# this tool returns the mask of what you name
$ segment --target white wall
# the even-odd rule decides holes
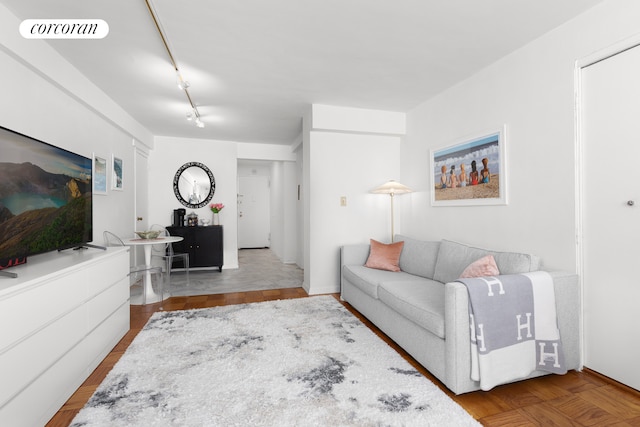
[[[270,170],[270,247],[277,257],[282,260],[285,244],[284,240],[285,220],[284,204],[282,202],[284,195],[284,167],[283,162],[272,162]]]
[[[238,154],[237,152],[238,159],[247,160],[261,160],[284,161],[295,161],[296,159],[295,154],[290,145],[262,144],[264,143],[238,143]]]
[[[307,219],[305,216],[304,191],[305,179],[304,160],[304,152],[303,145],[301,142],[296,150],[296,156],[295,177],[297,185],[295,190],[296,192],[295,209],[296,233],[295,237],[296,241],[296,248],[295,261],[298,266],[303,269],[305,268],[306,250],[305,242],[308,235],[307,228],[305,225]]]
[[[250,161],[242,160],[238,160],[238,168],[237,172],[239,177],[244,176],[262,176],[271,177],[271,166],[273,162],[269,161],[255,160]]]
[[[371,194],[370,190],[391,179],[400,179],[400,136],[369,134],[369,129],[378,130],[385,116],[384,112],[358,109],[347,109],[340,107],[334,111],[341,116],[339,123],[345,123],[345,116],[352,112],[357,128],[345,133],[325,128],[315,128],[317,110],[306,119],[312,121],[304,138],[305,179],[305,215],[306,251],[304,288],[311,294],[339,292],[339,249],[343,244],[368,242],[370,238],[390,242],[390,201],[388,196]],[[384,127],[386,132],[402,133],[405,129],[402,125],[394,127]],[[388,123],[395,123],[398,113],[389,112]],[[331,126],[332,121],[324,117],[320,122],[325,126]],[[339,200],[344,195],[347,199],[347,206],[342,207]],[[332,113],[323,106],[321,114]],[[369,116],[370,121],[362,118]]]
[[[337,131],[342,132],[361,132],[379,134],[403,134],[406,130],[406,114],[401,112],[395,112],[337,106],[318,104],[313,104],[312,108],[313,114],[312,120],[314,129],[320,129]]]
[[[438,239],[446,238],[494,249],[533,252],[541,257],[546,268],[572,271],[576,269],[575,222],[574,75],[575,61],[640,31],[640,2],[628,1],[607,1],[506,57],[454,87],[427,101],[409,113],[407,140],[402,149],[402,182],[418,191],[398,199],[403,208],[402,225],[405,232],[418,238]],[[461,137],[501,125],[507,124],[507,156],[509,204],[505,206],[475,207],[431,207],[429,190],[432,185],[429,170],[429,149],[442,147]]]
[[[296,210],[297,184],[296,167],[294,162],[272,162],[271,171],[271,249],[283,263],[291,264],[296,263],[297,242],[296,233]]]
[[[133,177],[134,152],[132,142],[134,138],[148,146],[154,146],[151,134],[134,120],[79,72],[57,54],[48,44],[41,40],[25,40],[19,35],[18,28],[20,21],[0,4],[0,80],[4,82],[0,102],[0,125],[88,157],[94,152],[110,159],[112,153],[123,159],[125,186],[122,192],[108,190],[108,196],[94,196],[94,242],[102,245],[102,232],[108,229],[122,235],[133,235],[135,219]]]
[[[281,162],[283,170],[282,188],[283,218],[283,246],[281,254],[279,256],[284,263],[291,264],[297,263],[297,253],[302,250],[302,246],[298,246],[297,231],[297,191],[298,185],[297,166],[295,162]]]
[[[210,203],[223,203],[226,207],[219,213],[220,223],[223,227],[224,259],[224,268],[238,268],[237,239],[237,146],[235,142],[192,139],[169,137],[155,137],[155,148],[149,155],[149,224],[161,224],[168,225],[172,223],[173,210],[179,208],[185,208],[187,213],[195,212],[199,218],[212,218],[212,213],[208,206],[197,209],[186,208],[178,202],[173,192],[173,179],[177,170],[184,164],[190,162],[200,162],[209,168],[213,174],[216,184],[216,188],[213,198]]]

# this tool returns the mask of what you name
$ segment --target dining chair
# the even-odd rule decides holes
[[[128,276],[130,277],[130,289],[142,285],[142,305],[147,305],[147,287],[142,283],[147,272],[151,274],[155,274],[157,278],[156,282],[158,286],[161,297],[160,303],[162,308],[164,297],[164,280],[162,267],[156,267],[148,265],[140,265],[131,267],[130,268]],[[126,246],[121,238],[115,234],[109,231],[104,231],[103,234],[104,246],[111,247]]]
[[[157,245],[152,246],[152,258],[154,257],[161,258],[164,262],[165,266],[166,278],[169,288],[171,284],[171,270],[173,265],[174,259],[181,261],[185,272],[186,285],[189,286],[189,254],[180,252],[176,253],[173,248],[172,243],[167,243],[163,246]],[[155,224],[150,227],[151,230],[157,230],[161,231],[160,237],[165,236],[170,236],[169,232],[163,225]]]

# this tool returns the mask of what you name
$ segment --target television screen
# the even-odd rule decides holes
[[[91,159],[54,146],[7,129],[0,126],[0,270],[26,261],[26,256],[82,245],[93,240],[92,229],[92,163]]]

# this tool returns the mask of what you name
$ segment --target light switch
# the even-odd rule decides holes
[[[342,207],[346,207],[347,205],[347,200],[346,196],[341,196],[340,199],[340,206]]]

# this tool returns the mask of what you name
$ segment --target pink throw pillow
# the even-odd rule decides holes
[[[494,258],[492,255],[488,255],[479,259],[467,266],[460,276],[460,278],[469,278],[491,276],[496,276],[500,274]]]
[[[385,244],[372,239],[370,239],[370,253],[365,266],[369,268],[385,270],[396,272],[401,271],[399,267],[399,259],[404,243],[404,241],[389,244]]]

